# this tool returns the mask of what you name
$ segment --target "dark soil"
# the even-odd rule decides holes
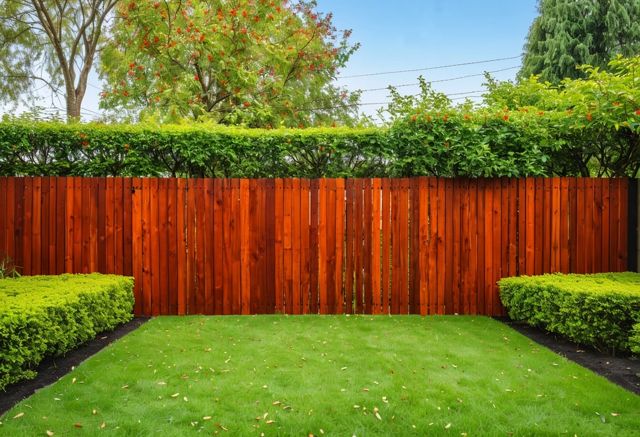
[[[101,333],[97,337],[63,356],[44,360],[36,369],[37,375],[35,379],[22,381],[6,387],[4,392],[0,391],[0,415],[7,411],[20,401],[30,396],[38,390],[53,383],[66,374],[85,360],[98,352],[109,344],[136,329],[148,320],[148,318],[136,317],[131,321],[118,327],[113,331]]]
[[[539,328],[532,327],[526,324],[512,321],[508,319],[501,318],[499,320],[536,342],[569,359],[599,374],[614,383],[630,391],[640,395],[640,359],[626,355],[614,356],[601,352],[589,347],[576,344],[562,337]]]

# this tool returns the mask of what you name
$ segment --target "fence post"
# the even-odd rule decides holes
[[[640,193],[638,186],[639,179],[629,177],[628,202],[628,271],[636,272],[640,272],[640,241],[639,243],[640,234],[638,231],[638,219],[640,212],[640,202],[638,197]]]

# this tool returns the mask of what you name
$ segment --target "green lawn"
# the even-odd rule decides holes
[[[154,319],[90,359],[64,378],[15,407],[1,418],[0,435],[42,435],[109,434],[120,435],[190,435],[196,433],[228,435],[389,435],[605,435],[610,436],[637,435],[640,425],[640,398],[583,368],[560,357],[494,320],[480,317],[263,316],[235,317],[164,317]]]

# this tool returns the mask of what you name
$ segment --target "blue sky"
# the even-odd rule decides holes
[[[340,29],[353,29],[351,41],[361,43],[361,48],[354,54],[342,76],[373,73],[384,71],[413,69],[516,56],[520,55],[530,25],[537,14],[535,0],[318,0],[318,9],[322,12],[333,12],[335,25]],[[379,88],[397,84],[415,83],[419,74],[423,74],[428,80],[439,80],[520,66],[520,59],[503,61],[427,71],[346,79],[340,79],[338,83],[353,89]],[[481,90],[484,79],[480,77],[464,79],[433,84],[435,89],[450,94]],[[93,74],[85,101],[83,118],[90,119],[98,110],[99,79]],[[365,92],[361,98],[362,103],[388,101],[387,91]],[[518,69],[512,69],[493,74],[497,78],[502,80],[513,79]],[[418,87],[405,87],[398,89],[403,93],[417,93]],[[370,114],[375,112],[376,107],[364,105],[361,110]]]
[[[352,75],[429,67],[516,56],[520,56],[530,24],[537,15],[536,0],[396,0],[392,1],[372,0],[318,0],[319,11],[333,12],[335,25],[341,29],[353,29],[352,42],[361,42],[361,47],[354,55],[341,75]],[[429,80],[439,80],[520,66],[520,59],[419,72],[385,75],[338,80],[352,89],[378,88],[396,84],[415,83],[418,75],[422,74]],[[459,93],[482,90],[483,76],[433,84],[434,88],[445,93]],[[388,100],[388,92],[364,92],[361,102],[384,102]],[[514,78],[518,68],[492,74],[498,79],[505,80]],[[409,94],[418,92],[418,87],[404,87],[399,89],[403,93]],[[363,106],[362,110],[368,113],[374,113],[376,106]]]

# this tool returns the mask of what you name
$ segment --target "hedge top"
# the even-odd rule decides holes
[[[79,123],[65,123],[54,121],[1,121],[0,125],[1,129],[20,128],[27,128],[35,131],[40,130],[66,132],[74,132],[80,134],[84,132],[95,134],[99,133],[108,134],[114,133],[123,134],[160,133],[170,135],[201,134],[227,136],[254,137],[254,138],[267,136],[282,137],[292,136],[301,137],[315,137],[324,135],[339,136],[379,135],[387,130],[385,128],[377,127],[318,127],[302,129],[292,128],[265,129],[204,123],[178,124],[165,124],[159,125],[147,123],[127,124]]]
[[[37,311],[41,309],[75,301],[83,294],[103,291],[106,288],[119,287],[132,284],[133,278],[114,275],[93,274],[80,274],[65,274],[57,276],[23,276],[19,278],[7,279],[0,279],[0,315],[15,312],[25,313]]]
[[[558,273],[533,276],[526,276],[503,278],[498,283],[502,285],[517,285],[537,287],[547,287],[560,290],[571,293],[579,293],[603,295],[608,294],[618,294],[636,297],[640,298],[640,273],[624,272],[622,273],[573,274],[564,274]]]

